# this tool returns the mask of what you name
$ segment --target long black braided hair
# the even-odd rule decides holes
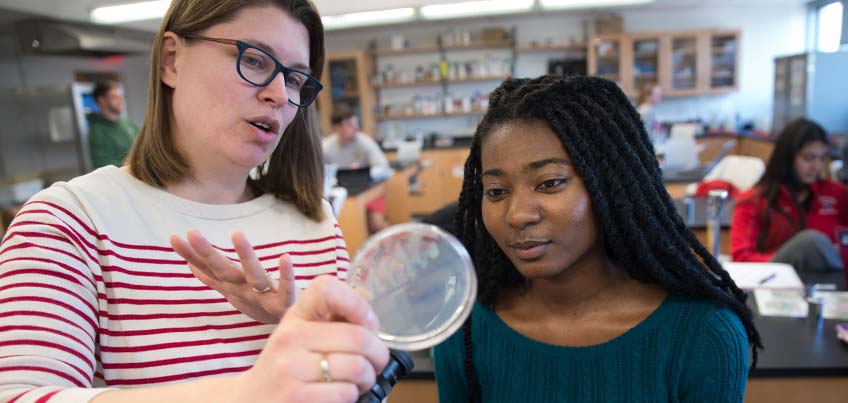
[[[469,156],[465,164],[464,178],[455,223],[457,234],[474,258],[479,284],[478,298],[481,304],[493,308],[499,294],[505,289],[520,287],[526,282],[485,228],[482,219],[481,147],[488,135],[501,125],[517,121],[544,122],[557,134],[574,167],[576,174],[583,180],[591,200],[604,248],[610,260],[626,270],[631,277],[642,282],[658,284],[672,294],[714,301],[733,310],[741,319],[753,351],[752,369],[757,363],[757,349],[762,347],[760,337],[753,323],[752,314],[745,303],[746,295],[735,284],[720,264],[685,225],[665,187],[653,147],[638,113],[615,83],[595,77],[548,75],[533,79],[507,79],[491,94],[489,107],[475,133]],[[463,326],[465,351],[464,363],[470,402],[477,391],[472,356],[470,320]]]
[[[755,249],[760,252],[765,252],[767,234],[771,226],[771,213],[775,212],[788,217],[790,215],[777,206],[777,200],[780,194],[781,187],[785,186],[793,196],[792,200],[795,205],[796,211],[802,211],[801,207],[798,203],[797,197],[804,187],[796,173],[794,163],[796,156],[805,145],[815,142],[820,142],[829,146],[830,144],[826,131],[818,124],[808,119],[800,118],[788,123],[781,132],[768,162],[764,173],[755,186],[758,190],[757,194],[767,200],[767,206],[761,217],[761,230],[756,239]],[[799,214],[797,225],[799,230],[804,229],[806,225],[804,214]]]

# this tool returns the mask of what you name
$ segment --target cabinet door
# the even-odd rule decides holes
[[[319,96],[318,107],[321,117],[323,135],[332,132],[331,121],[332,112],[338,105],[345,105],[353,110],[359,118],[362,131],[371,135],[375,135],[375,124],[373,112],[374,106],[374,93],[367,79],[372,71],[370,58],[363,51],[337,53],[328,55],[322,81],[324,88]]]
[[[659,37],[634,37],[631,43],[632,57],[631,55],[632,67],[632,94],[637,95],[644,89],[648,87],[659,83],[660,61],[660,41]]]
[[[414,170],[409,174],[414,177],[415,188],[407,187],[407,209],[410,217],[429,214],[441,207],[443,203],[444,184],[443,180],[444,176],[444,154],[437,150],[424,150],[421,154],[421,168]]]
[[[470,152],[469,148],[459,148],[440,151],[443,155],[442,160],[443,168],[442,173],[443,177],[442,181],[443,193],[441,204],[444,205],[457,201],[461,190],[464,177],[464,166]]]
[[[806,92],[807,82],[806,78],[807,64],[807,58],[805,54],[776,58],[775,62],[774,101],[772,129],[778,130],[795,118],[804,116],[806,109]]]
[[[669,95],[693,95],[699,90],[698,79],[700,73],[699,69],[698,38],[696,34],[689,35],[671,36],[669,39],[670,43],[670,75],[668,84],[666,88]]]
[[[710,59],[709,84],[710,90],[716,92],[737,90],[738,86],[738,59],[739,37],[738,32],[728,32],[724,33],[714,33],[709,37]]]
[[[589,74],[604,78],[612,81],[621,82],[621,76],[622,70],[621,66],[622,60],[621,53],[622,49],[620,37],[597,37],[593,39],[589,49]]]

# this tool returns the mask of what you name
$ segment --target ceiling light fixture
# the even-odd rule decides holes
[[[170,0],[159,0],[155,1],[150,1],[133,3],[111,6],[98,7],[92,10],[90,14],[92,21],[104,24],[115,24],[127,22],[145,20],[162,18],[166,13],[171,2]]]
[[[540,0],[541,7],[545,9],[568,9],[591,8],[602,8],[620,6],[624,6],[645,4],[653,2],[655,0]]]
[[[534,6],[534,0],[488,0],[484,1],[472,1],[449,4],[429,5],[420,7],[421,17],[427,19],[442,19],[503,14],[528,11]]]
[[[373,11],[345,14],[334,16],[326,16],[322,17],[322,22],[326,30],[338,29],[383,24],[403,22],[412,20],[415,16],[415,12],[414,8],[400,8],[394,9]]]

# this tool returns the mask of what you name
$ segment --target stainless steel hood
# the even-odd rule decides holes
[[[28,53],[62,55],[104,56],[120,54],[149,53],[154,35],[152,32],[109,26],[39,19],[31,19],[16,22],[15,27],[20,46],[22,52]]]

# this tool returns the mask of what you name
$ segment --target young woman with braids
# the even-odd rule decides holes
[[[841,225],[848,225],[848,188],[838,182],[821,178],[829,145],[828,136],[824,129],[813,121],[801,118],[788,123],[779,136],[765,171],[756,186],[739,196],[734,208],[730,237],[730,249],[734,261],[762,262],[767,261],[789,263],[799,270],[841,270],[843,266],[836,244],[836,230]]]
[[[546,76],[534,79],[509,79],[491,94],[490,107],[477,130],[465,170],[456,223],[457,232],[474,257],[479,283],[478,303],[464,328],[434,350],[440,400],[446,402],[626,402],[631,401],[742,402],[748,370],[748,347],[761,345],[743,294],[680,219],[664,186],[652,146],[635,109],[614,82],[592,77]]]

